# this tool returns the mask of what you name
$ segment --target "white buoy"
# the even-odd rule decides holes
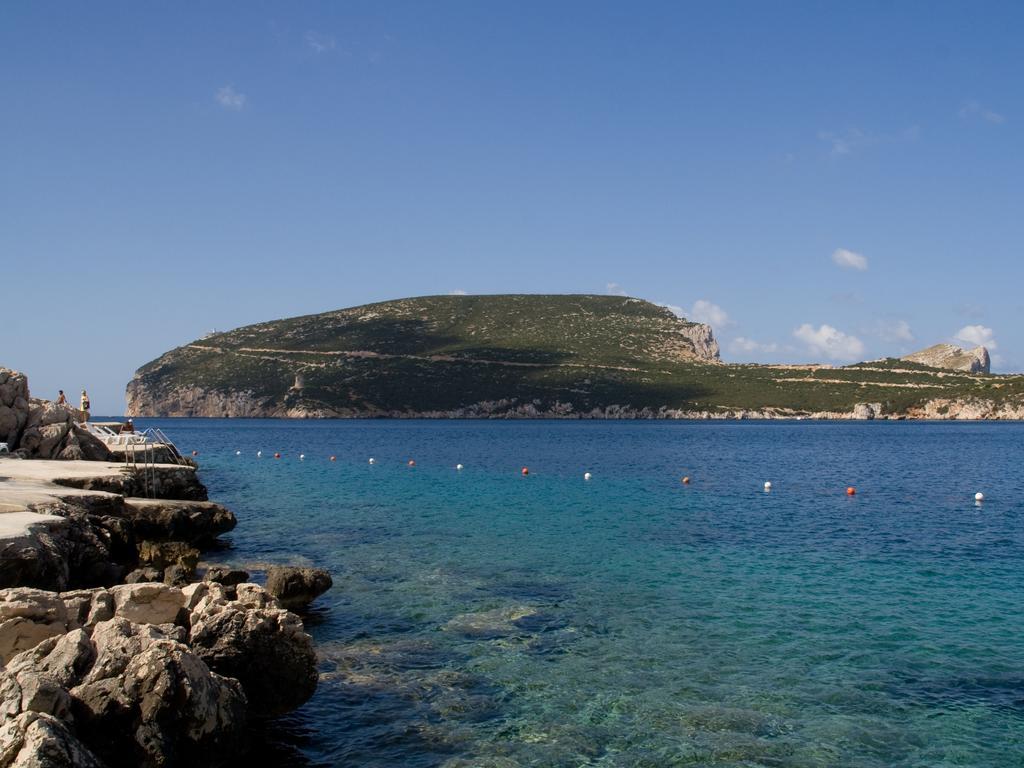
[[[460,471],[464,468],[463,464],[459,463],[458,463],[455,468]]]
[[[585,472],[583,478],[584,476],[584,480],[590,480],[592,476],[590,472]]]
[[[984,500],[984,494],[980,492],[977,492],[974,497],[977,502],[985,501]]]
[[[236,451],[236,456],[240,456],[241,455],[241,451],[239,450],[240,451]]]
[[[375,460],[374,458],[370,458],[368,463],[372,465],[375,464]]]
[[[262,451],[260,450],[261,451],[257,451],[257,457],[261,457],[262,455]]]
[[[772,487],[772,483],[770,481],[766,481],[764,484],[764,490],[766,491],[770,491]]]
[[[304,454],[300,454],[299,457],[300,460],[304,460],[305,456]]]

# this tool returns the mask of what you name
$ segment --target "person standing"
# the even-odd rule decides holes
[[[57,399],[56,404],[62,406],[67,406],[67,401],[63,390],[59,390],[58,398]]]
[[[89,398],[85,389],[83,389],[81,395],[81,410],[84,415],[83,421],[88,421],[89,418],[90,402]]]

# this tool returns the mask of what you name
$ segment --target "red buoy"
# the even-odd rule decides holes
[[[275,453],[274,456],[275,459],[279,459],[281,458],[281,454],[279,453]]]
[[[683,485],[684,484],[688,485],[691,481],[689,476],[684,476],[681,481]]]
[[[524,477],[525,476],[529,475],[529,468],[525,466],[521,468],[521,473]]]
[[[849,486],[846,490],[847,495],[851,496],[856,495],[856,491],[855,487],[851,486]]]

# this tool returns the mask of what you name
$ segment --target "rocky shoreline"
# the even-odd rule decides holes
[[[0,369],[0,437],[14,452],[0,461],[0,767],[218,766],[245,753],[253,725],[289,712],[309,700],[319,680],[317,653],[298,613],[332,584],[329,574],[317,569],[270,567],[265,587],[251,582],[247,572],[216,565],[197,573],[200,554],[238,523],[229,509],[210,501],[193,465],[150,465],[146,471],[107,461],[110,453],[55,404],[29,399],[23,375]]]
[[[857,403],[848,411],[812,411],[773,407],[754,409],[725,407],[714,409],[633,408],[627,405],[611,405],[586,411],[576,410],[572,404],[557,402],[549,406],[536,403],[520,403],[510,399],[482,402],[452,410],[373,410],[362,408],[342,409],[311,403],[278,404],[258,398],[251,392],[233,392],[230,396],[193,387],[186,391],[177,392],[159,402],[138,400],[129,410],[132,415],[157,415],[163,417],[224,418],[349,419],[381,418],[394,419],[484,419],[507,420],[549,419],[572,420],[748,420],[752,419],[859,420],[883,419],[900,420],[1024,420],[1024,405],[1013,402],[1000,402],[984,398],[938,398],[926,401],[921,406],[898,412],[887,412],[881,403]]]

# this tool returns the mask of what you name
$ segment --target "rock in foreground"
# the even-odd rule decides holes
[[[299,706],[313,695],[318,682],[317,659],[310,637],[304,631],[301,620],[290,612],[274,607],[247,607],[244,603],[222,600],[211,590],[210,595],[203,598],[192,612],[191,628],[188,640],[193,650],[214,671],[240,681],[249,701],[249,711],[256,716],[268,717],[283,714]],[[195,586],[200,588],[209,587],[204,583]]]
[[[317,659],[300,618],[276,606],[275,599],[255,584],[242,584],[237,589],[243,600],[232,600],[228,589],[216,583],[193,584],[183,590],[149,583],[60,594],[30,589],[0,590],[0,632],[6,655],[6,666],[0,670],[0,766],[94,766],[123,767],[216,766],[236,757],[242,750],[247,716],[279,715],[301,705],[312,695],[317,683]]]
[[[267,571],[266,589],[288,610],[301,610],[308,606],[314,599],[328,590],[333,584],[332,578],[327,570],[316,568],[302,568],[286,566],[270,566]]]

